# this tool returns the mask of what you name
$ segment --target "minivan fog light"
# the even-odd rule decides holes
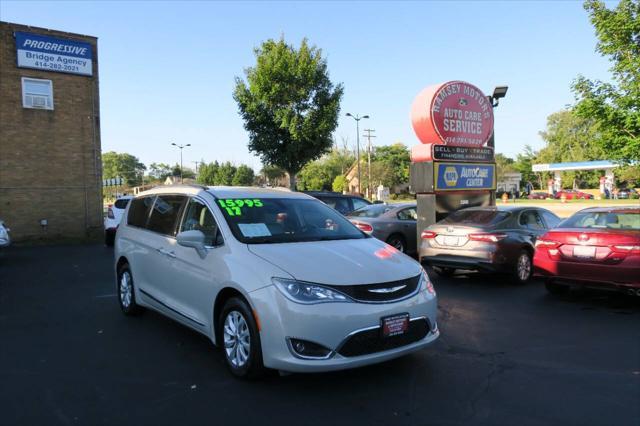
[[[323,286],[315,284],[280,278],[272,278],[272,281],[285,297],[297,303],[308,304],[312,304],[326,302],[347,302],[351,301],[348,297],[343,294]]]
[[[331,350],[319,344],[301,339],[289,338],[290,347],[294,353],[294,354],[304,358],[326,358],[331,354]]]

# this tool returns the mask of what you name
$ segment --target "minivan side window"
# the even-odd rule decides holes
[[[180,228],[180,232],[192,230],[198,230],[204,233],[205,237],[205,245],[210,247],[222,244],[222,237],[215,220],[210,210],[200,201],[192,198],[187,205],[185,214]]]
[[[128,212],[127,221],[127,225],[143,228],[145,227],[147,220],[149,216],[149,212],[155,200],[155,196],[148,196],[146,197],[138,198],[131,200],[131,205]]]
[[[160,195],[156,198],[147,227],[148,230],[169,236],[175,236],[178,218],[181,211],[182,206],[186,200],[186,196],[180,195]]]

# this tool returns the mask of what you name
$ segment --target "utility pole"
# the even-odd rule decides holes
[[[359,121],[362,119],[369,119],[369,115],[359,116],[358,114],[354,115],[350,113],[346,113],[346,116],[352,118],[356,121],[357,127],[356,133],[357,137],[357,156],[358,178],[358,196],[361,192],[361,174],[360,160],[359,137]]]
[[[367,187],[368,192],[368,196],[371,200],[372,196],[372,192],[371,175],[371,152],[372,150],[371,139],[377,136],[371,134],[376,131],[373,129],[364,129],[363,131],[367,133],[362,137],[366,137],[368,141],[368,189]]]
[[[195,164],[195,173],[197,177],[198,171],[198,165],[202,162],[200,161],[193,161],[191,162]]]

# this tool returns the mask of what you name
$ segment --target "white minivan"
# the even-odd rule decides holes
[[[268,189],[181,185],[155,188],[136,196],[129,204],[115,238],[115,263],[118,299],[123,313],[130,315],[151,308],[209,337],[215,345],[223,348],[227,364],[233,374],[242,377],[257,376],[265,367],[288,372],[318,372],[356,367],[392,359],[420,349],[437,339],[439,333],[436,320],[437,302],[433,285],[419,263],[388,245],[363,233],[344,217],[323,203],[305,194]]]

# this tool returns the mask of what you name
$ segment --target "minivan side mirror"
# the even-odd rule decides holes
[[[198,253],[200,257],[204,259],[207,254],[207,250],[205,246],[205,242],[206,238],[204,232],[197,230],[187,230],[179,233],[176,238],[178,244],[185,247],[190,247],[195,249]]]

